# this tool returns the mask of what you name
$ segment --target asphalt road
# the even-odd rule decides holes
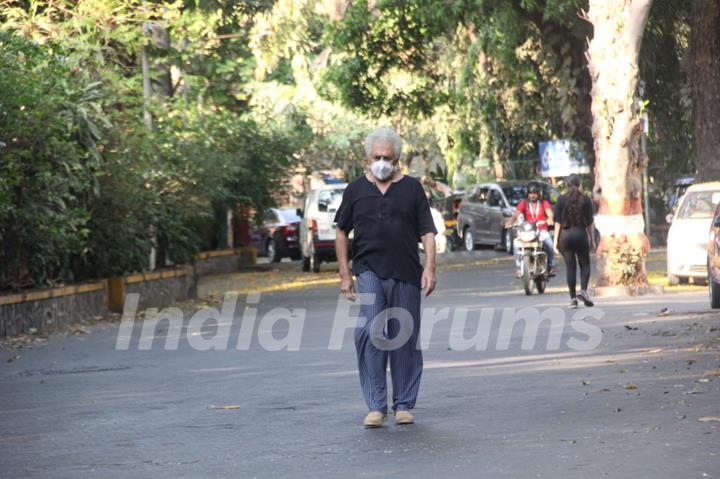
[[[127,350],[116,350],[118,323],[100,323],[87,334],[55,336],[40,350],[0,351],[0,478],[314,478],[318,477],[507,478],[545,477],[682,478],[720,477],[720,314],[709,310],[705,290],[632,298],[598,299],[598,317],[582,319],[601,333],[598,346],[586,352],[568,347],[568,340],[586,341],[591,337],[564,325],[559,349],[546,348],[550,322],[541,323],[534,347],[523,351],[521,342],[528,329],[502,327],[501,308],[537,308],[570,316],[559,277],[546,295],[526,297],[512,276],[512,263],[500,254],[488,250],[458,256],[440,268],[438,291],[423,303],[426,308],[468,308],[468,321],[459,333],[450,319],[438,321],[432,330],[414,425],[365,430],[360,425],[366,411],[361,397],[350,329],[340,350],[327,349],[339,296],[334,284],[262,293],[258,307],[259,321],[274,307],[305,308],[305,318],[299,351],[267,351],[261,346],[264,322],[255,329],[248,350],[235,349],[246,297],[241,296],[227,350],[198,351],[183,337],[177,350],[164,350],[168,328],[160,328],[150,350],[138,350],[137,333]],[[493,308],[488,348],[457,351],[458,333],[472,338],[482,310]],[[284,337],[289,323],[280,320],[272,329],[276,339]],[[508,348],[499,347],[499,338],[510,332]],[[202,337],[211,338],[216,326],[208,324]]]

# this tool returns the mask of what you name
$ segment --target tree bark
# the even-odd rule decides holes
[[[720,0],[693,0],[691,7],[691,37],[690,54],[691,84],[697,165],[696,181],[700,182],[720,180]]]
[[[638,60],[640,47],[652,0],[589,0],[588,20],[593,24],[594,33],[588,49],[588,66],[592,81],[593,144],[596,158],[594,196],[598,211],[595,221],[601,236],[598,251],[599,286],[625,284],[637,286],[647,284],[645,258],[650,246],[643,229],[641,174],[647,160],[640,152],[639,143],[642,127],[639,115],[639,103],[635,94],[638,77]]]

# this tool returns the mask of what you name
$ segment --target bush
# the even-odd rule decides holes
[[[95,143],[99,134],[96,124],[99,120],[92,103],[98,84],[75,84],[72,73],[63,66],[61,57],[26,40],[4,33],[0,34],[0,286],[36,283],[52,283],[71,276],[72,258],[82,248],[89,233],[87,226],[90,215],[86,207],[97,186],[94,176],[99,166]]]
[[[273,205],[271,190],[276,187],[297,146],[297,138],[242,119],[221,107],[201,111],[168,102],[154,104],[154,128],[150,132],[142,122],[142,104],[135,90],[123,91],[112,78],[93,73],[84,73],[63,66],[68,54],[55,44],[41,48],[27,40],[5,33],[0,33],[0,130],[2,143],[0,173],[0,289],[46,285],[119,275],[148,268],[151,248],[156,246],[158,266],[190,262],[199,249],[221,245],[217,239],[224,225],[224,215],[215,214],[242,203],[260,212]]]

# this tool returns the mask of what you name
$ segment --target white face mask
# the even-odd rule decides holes
[[[378,160],[371,163],[370,168],[372,173],[378,180],[383,181],[387,179],[392,173],[394,169],[394,165],[390,162],[386,160]]]

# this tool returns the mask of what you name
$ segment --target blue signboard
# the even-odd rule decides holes
[[[556,140],[545,142],[539,144],[540,168],[542,177],[565,177],[571,174],[585,174],[590,173],[590,169],[586,159],[578,143],[572,140]]]

